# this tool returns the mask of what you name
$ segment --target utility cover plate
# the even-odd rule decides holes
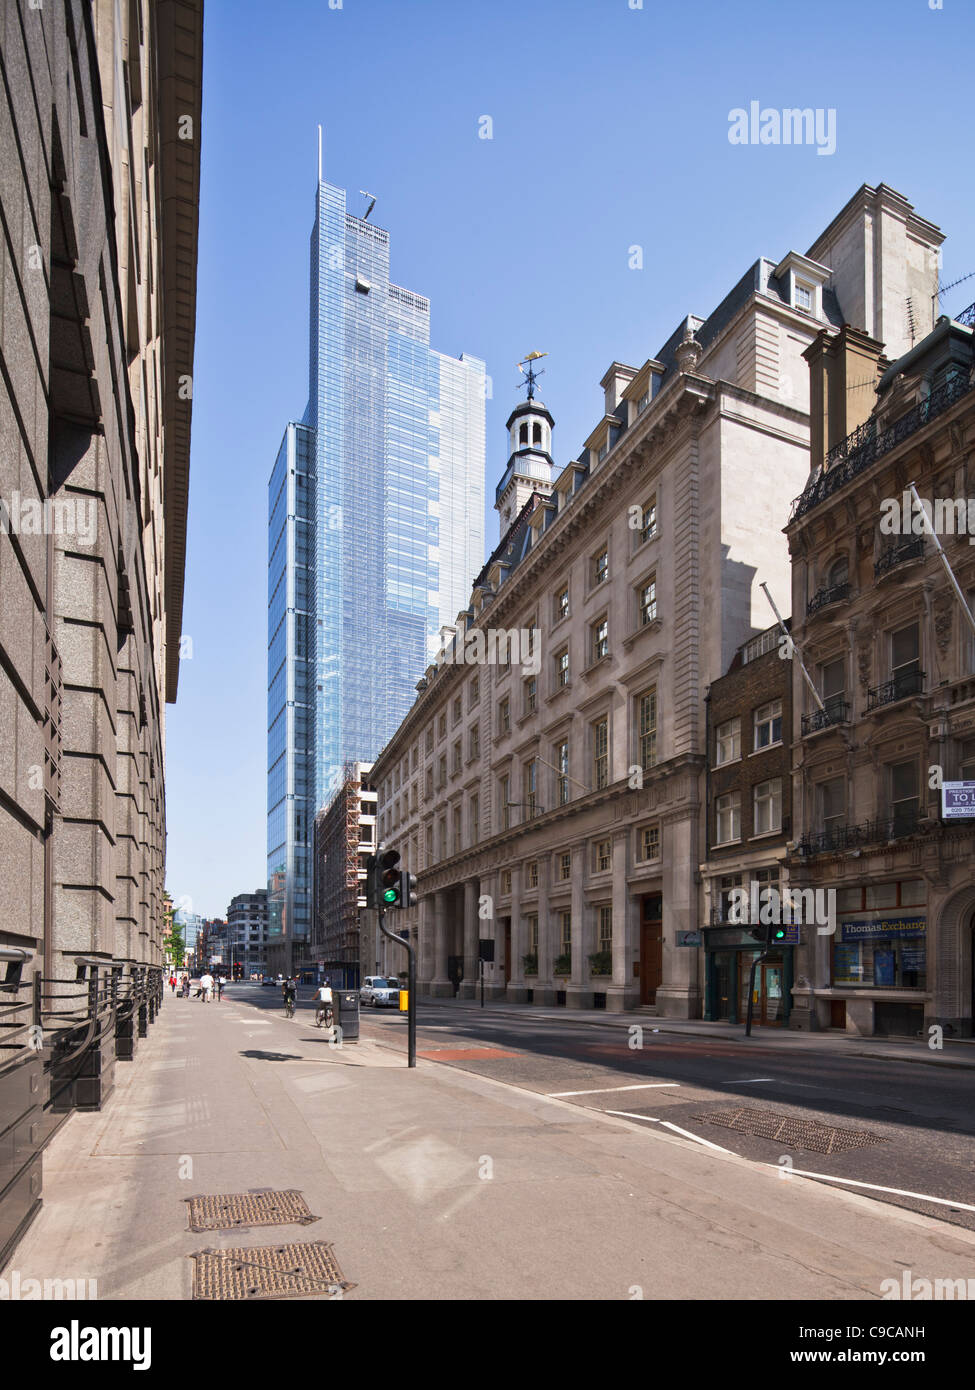
[[[186,1199],[188,1206],[189,1231],[198,1232],[291,1224],[307,1225],[321,1219],[311,1213],[301,1193],[296,1190],[279,1191],[265,1190],[241,1193],[197,1195]]]
[[[841,1153],[888,1141],[885,1137],[868,1131],[838,1128],[818,1121],[791,1116],[772,1111],[746,1108],[736,1108],[731,1110],[708,1113],[693,1117],[702,1122],[720,1126],[747,1134],[772,1140],[786,1147],[828,1154]]]
[[[321,1295],[336,1298],[356,1286],[345,1280],[332,1252],[332,1244],[321,1241],[262,1247],[246,1247],[221,1250],[204,1250],[189,1256],[195,1261],[192,1299],[215,1301],[245,1301]]]

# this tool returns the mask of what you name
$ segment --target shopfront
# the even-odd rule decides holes
[[[705,1020],[744,1023],[747,1013],[750,987],[753,1001],[753,1023],[757,1026],[783,1026],[788,1023],[794,970],[794,945],[790,943],[772,943],[767,952],[764,950],[765,926],[728,927],[722,926],[703,929],[706,960]]]
[[[927,940],[926,883],[922,880],[904,880],[887,883],[844,888],[837,895],[837,928],[831,951],[830,1025],[861,1033],[890,1033],[911,1035],[922,1030],[927,984]]]

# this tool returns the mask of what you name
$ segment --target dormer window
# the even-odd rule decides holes
[[[797,281],[795,284],[795,307],[800,310],[807,313],[811,313],[813,306],[813,292],[811,287],[802,283]]]
[[[598,448],[597,461],[601,463],[605,458],[609,451],[608,439]]]
[[[648,390],[639,399],[637,405],[637,415],[641,415],[648,406],[650,402],[650,395]]]

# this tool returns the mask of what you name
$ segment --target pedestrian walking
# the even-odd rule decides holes
[[[182,978],[182,994],[184,998],[190,998],[190,975],[185,971]]]
[[[221,975],[217,980],[217,994],[218,1002],[222,1002],[223,989],[227,978]]]
[[[169,982],[172,994],[175,994],[176,986],[176,982],[177,984],[175,973],[170,976]]]
[[[211,1002],[213,988],[214,986],[214,978],[208,971],[201,977],[200,984],[203,998],[205,1002]]]

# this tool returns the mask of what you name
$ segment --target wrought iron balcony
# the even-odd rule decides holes
[[[874,566],[875,577],[880,577],[899,565],[911,560],[924,558],[924,536],[920,535],[897,543],[886,548]]]
[[[962,375],[956,375],[935,390],[885,430],[879,430],[876,417],[867,421],[828,452],[822,469],[807,485],[803,492],[793,503],[789,521],[796,521],[838,491],[877,460],[952,406],[975,387],[975,382]]]
[[[857,824],[835,823],[818,832],[801,836],[797,846],[797,853],[801,856],[841,852],[868,847],[917,834],[920,827],[919,811],[914,807],[897,809],[892,815]]]
[[[923,693],[925,675],[924,671],[907,671],[896,674],[891,680],[868,690],[867,712],[912,696],[916,696]]]
[[[803,736],[831,727],[847,723],[849,719],[849,705],[847,701],[840,699],[831,699],[826,701],[824,709],[817,709],[809,714],[802,716],[801,725],[801,732]]]
[[[849,597],[851,587],[848,581],[840,584],[820,588],[807,603],[807,617],[826,607],[845,600]]]

